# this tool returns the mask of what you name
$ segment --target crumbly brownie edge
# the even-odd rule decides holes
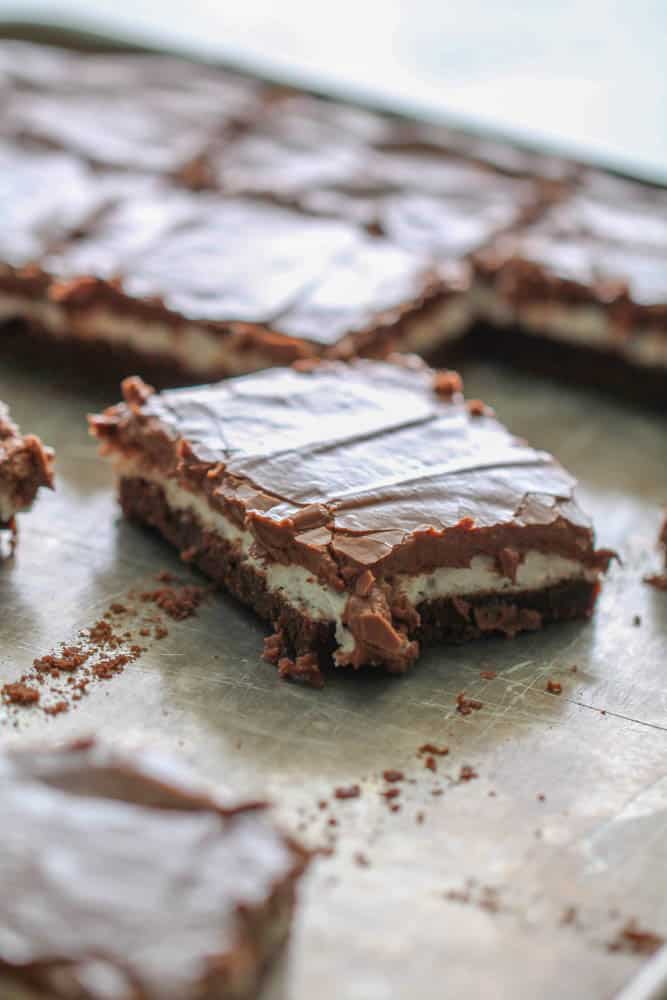
[[[119,485],[120,502],[126,517],[153,527],[204,573],[257,613],[260,617],[281,629],[290,648],[296,654],[314,652],[326,659],[331,658],[335,645],[335,622],[309,618],[277,593],[268,592],[262,574],[239,558],[239,551],[227,541],[203,529],[192,515],[169,508],[162,487],[139,478],[122,478]],[[590,617],[600,585],[584,580],[575,580],[517,594],[502,595],[487,593],[423,602],[417,609],[421,617],[421,625],[409,638],[419,640],[464,641],[492,634],[512,634],[553,622]],[[391,669],[387,663],[376,664]]]

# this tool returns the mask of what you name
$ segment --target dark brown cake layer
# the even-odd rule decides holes
[[[2,798],[3,851],[0,860],[0,974],[53,998],[92,1000],[189,1000],[202,997],[239,998],[254,996],[261,971],[288,934],[296,882],[306,863],[306,852],[275,829],[262,802],[225,803],[200,790],[178,767],[151,753],[128,753],[84,741],[66,747],[7,752],[0,756],[0,794]]]
[[[239,560],[238,549],[214,533],[203,529],[196,518],[185,512],[170,509],[162,489],[157,485],[138,478],[121,480],[119,487],[120,502],[126,516],[154,528],[193,564],[283,634],[286,651],[298,655],[314,652],[325,661],[329,660],[335,648],[335,622],[313,619],[278,593],[268,592],[264,574]],[[511,594],[484,593],[422,602],[417,607],[420,623],[408,631],[409,641],[464,641],[491,635],[514,635],[523,631],[533,631],[547,624],[591,616],[600,585],[576,579],[537,590]],[[406,663],[400,669],[395,664],[377,661],[388,670],[405,669]]]
[[[466,335],[465,343],[458,348],[458,356],[454,357],[445,347],[435,354],[433,360],[442,363],[465,359],[494,360],[520,370],[554,379],[562,384],[584,386],[619,400],[661,411],[667,409],[667,368],[632,364],[621,354],[528,332],[516,326],[496,327],[480,321]]]

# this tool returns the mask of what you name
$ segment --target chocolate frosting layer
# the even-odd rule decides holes
[[[150,753],[130,754],[86,742],[62,749],[7,752],[0,757],[0,794],[2,798],[3,849],[0,853],[0,968],[57,996],[74,996],[95,1000],[170,1000],[187,1000],[232,983],[247,974],[253,979],[259,959],[254,932],[264,907],[303,870],[304,854],[274,829],[264,809],[258,802],[226,807],[192,786],[177,769]]]
[[[439,566],[466,566],[477,553],[495,557],[509,545],[522,553],[531,548],[560,553],[593,566],[598,563],[589,522],[574,502],[574,481],[551,456],[510,435],[482,406],[468,408],[459,392],[442,397],[433,371],[415,359],[399,364],[365,361],[321,364],[308,370],[275,370],[214,385],[151,395],[139,382],[126,385],[128,402],[93,420],[94,431],[112,447],[137,455],[183,481],[190,488],[208,493],[209,501],[249,526],[272,559],[301,562],[337,587],[369,568],[378,577],[397,572],[417,572]]]
[[[191,321],[261,324],[279,333],[325,345],[333,344],[350,331],[363,330],[391,318],[384,315],[395,310],[394,318],[440,290],[440,280],[425,259],[365,233],[343,220],[313,218],[287,208],[245,199],[229,199],[177,190],[156,183],[152,191],[145,191],[141,197],[125,199],[93,224],[88,232],[45,260],[47,271],[66,279],[82,275],[114,281],[114,291],[136,300],[158,300],[163,309]],[[92,285],[93,299],[100,291]]]
[[[482,268],[500,269],[507,294],[518,300],[549,297],[547,286],[551,284],[553,294],[559,294],[559,283],[571,285],[572,296],[597,300],[602,306],[620,309],[630,304],[647,310],[646,319],[659,320],[667,328],[667,191],[638,184],[590,171],[583,179],[578,189],[552,207],[538,220],[513,236],[501,238],[495,248],[482,256]],[[567,290],[560,292],[567,299]]]

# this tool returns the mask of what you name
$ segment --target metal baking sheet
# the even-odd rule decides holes
[[[38,712],[0,710],[0,742],[17,744],[93,733],[124,744],[151,743],[188,758],[203,776],[234,788],[269,793],[283,822],[314,845],[338,838],[334,854],[316,859],[304,883],[289,951],[267,983],[265,997],[275,1000],[387,1000],[395,998],[607,998],[631,980],[644,959],[607,949],[625,920],[635,916],[642,928],[667,934],[667,596],[641,583],[642,574],[658,566],[656,542],[661,504],[667,499],[667,421],[588,394],[485,365],[466,370],[467,392],[490,401],[513,430],[554,453],[581,479],[580,499],[596,520],[600,544],[617,548],[624,562],[610,571],[594,620],[517,638],[428,650],[411,673],[402,678],[336,672],[322,692],[279,682],[273,668],[259,659],[264,627],[226,596],[212,595],[193,619],[169,624],[170,634],[117,677],[96,687],[69,713],[51,719]],[[0,680],[14,680],[39,656],[91,623],[108,605],[165,567],[196,580],[160,539],[120,520],[109,471],[87,434],[84,414],[116,400],[107,391],[1,362],[0,393],[21,423],[57,448],[57,492],[41,496],[32,514],[22,517],[17,557],[0,570]],[[391,812],[380,792],[386,767],[405,771],[400,811]],[[415,754],[427,740],[451,746],[434,775]],[[464,690],[484,707],[464,718],[455,711],[456,694]],[[336,802],[333,788],[359,782],[360,798]],[[456,782],[462,764],[475,768],[478,779]],[[546,693],[547,677],[562,682],[562,696]],[[480,670],[497,670],[494,680],[482,680]]]

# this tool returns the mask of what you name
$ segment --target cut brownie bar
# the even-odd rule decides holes
[[[498,353],[530,361],[545,341],[576,348],[592,362],[587,366],[571,366],[572,353],[564,348],[560,353],[563,373],[604,380],[605,372],[617,368],[619,383],[632,381],[633,369],[640,394],[650,387],[652,373],[660,375],[664,403],[667,383],[667,191],[591,172],[571,194],[551,207],[539,220],[515,233],[499,238],[493,247],[477,256],[478,306],[495,326],[514,326],[517,330],[495,336]]]
[[[305,865],[306,853],[274,828],[261,802],[226,805],[199,791],[167,762],[151,754],[113,751],[90,741],[56,749],[6,752],[0,756],[3,844],[0,856],[0,974],[50,997],[89,1000],[188,1000],[205,996],[238,999],[254,995],[260,972],[287,936],[294,902],[295,884]]]
[[[552,457],[513,437],[477,400],[465,405],[456,373],[436,373],[413,357],[395,364],[374,361],[303,363],[215,385],[158,394],[135,377],[123,383],[124,402],[91,419],[91,426],[118,473],[121,504],[127,516],[156,527],[184,556],[278,627],[290,653],[333,652],[340,665],[378,664],[391,671],[403,671],[417,658],[420,638],[465,639],[492,632],[511,634],[552,621],[590,615],[610,553],[595,551],[592,528],[573,498],[574,481]]]
[[[15,423],[11,420],[7,406],[0,401],[0,529],[15,529],[14,515],[29,508],[33,502],[39,488],[43,486],[53,487],[53,453],[51,449],[44,446],[36,435],[22,435]]]

